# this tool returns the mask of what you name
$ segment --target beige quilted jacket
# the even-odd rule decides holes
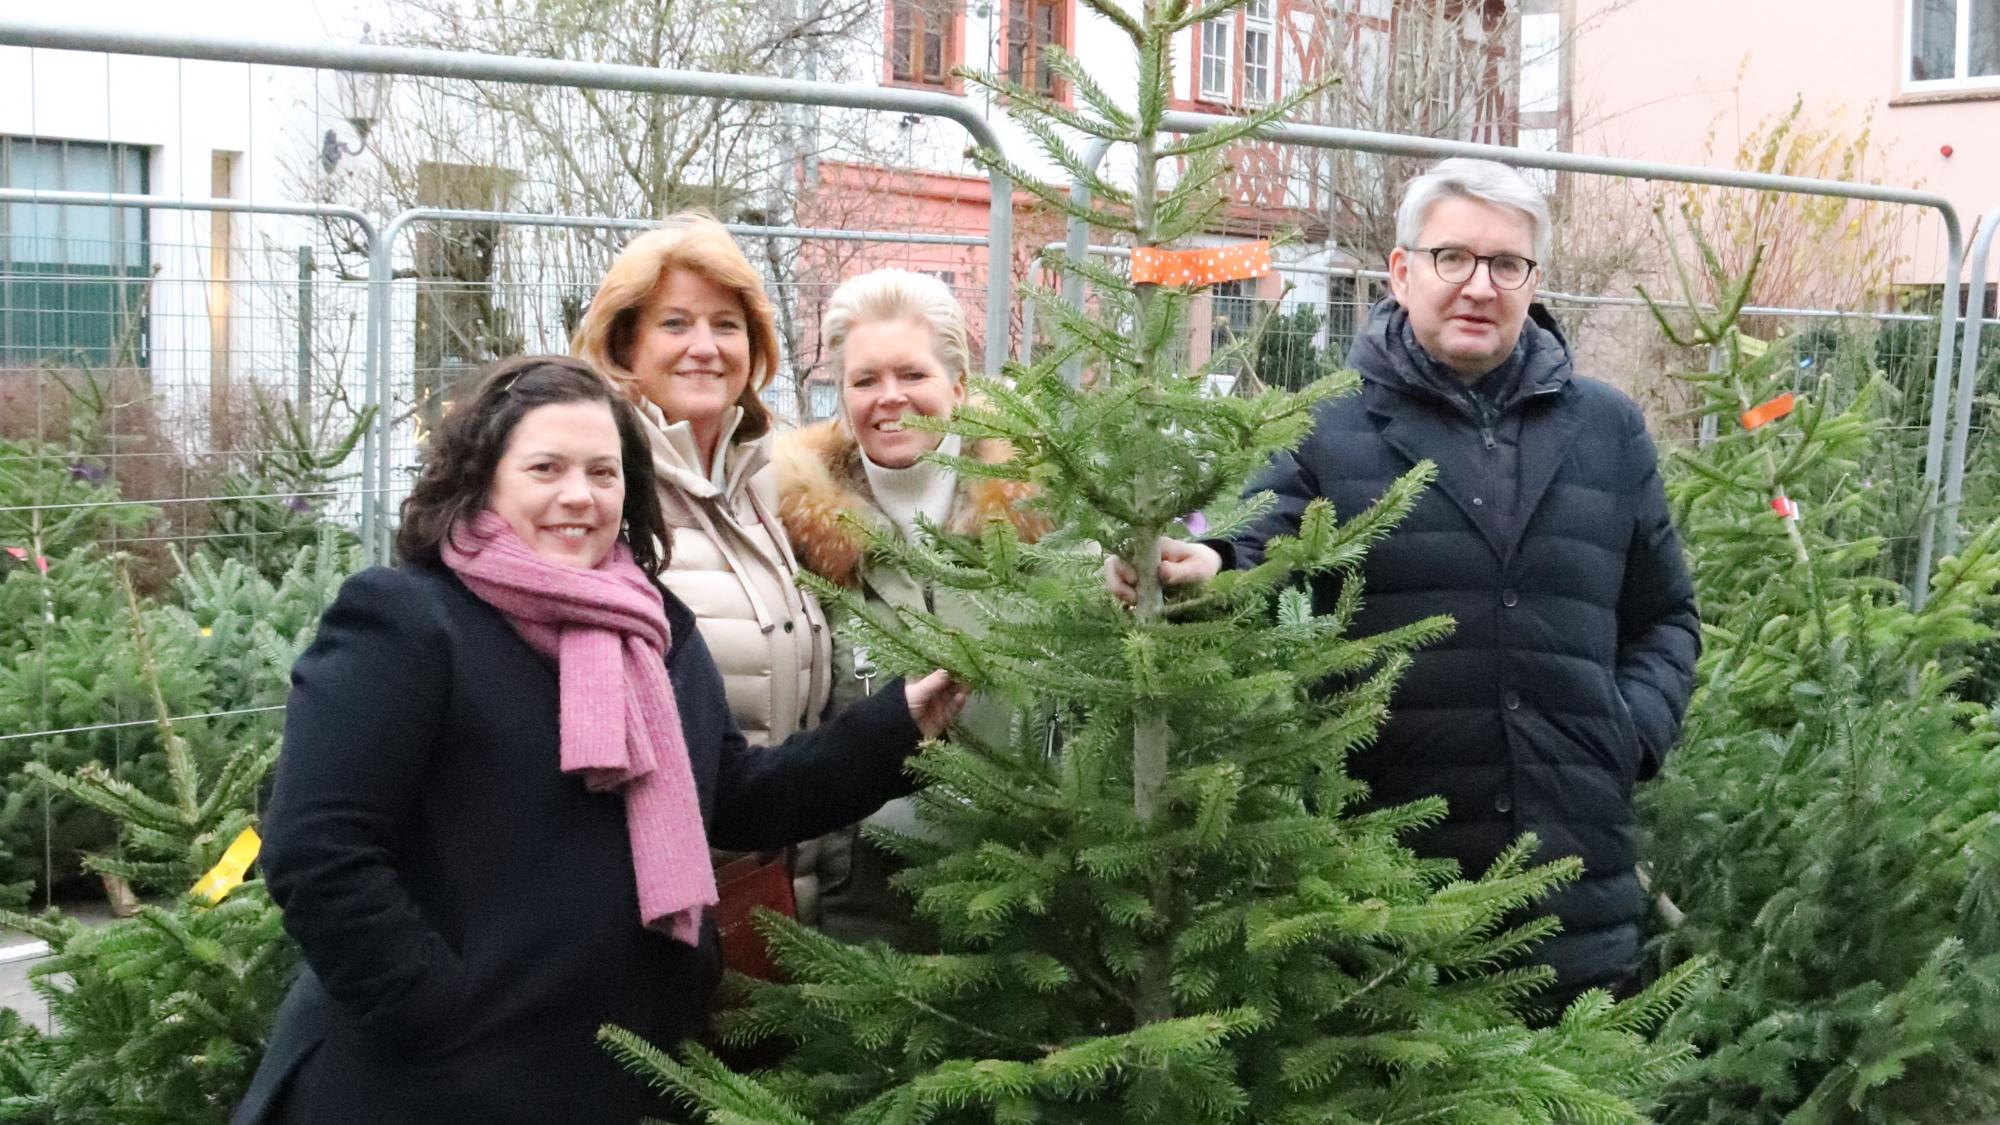
[[[696,616],[698,629],[724,679],[727,700],[736,723],[751,746],[767,746],[820,722],[831,692],[830,630],[816,598],[795,584],[799,568],[779,520],[768,466],[771,435],[740,443],[731,440],[741,412],[733,406],[718,444],[718,465],[713,473],[702,470],[694,436],[686,423],[668,424],[655,405],[642,401],[639,411],[652,448],[664,520],[672,535],[670,560],[660,579]],[[818,886],[812,845],[805,845],[795,866],[794,889],[800,916],[811,918],[817,910]]]

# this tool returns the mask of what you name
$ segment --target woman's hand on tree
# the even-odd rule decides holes
[[[1158,574],[1161,585],[1167,587],[1207,581],[1215,577],[1221,569],[1221,556],[1212,548],[1197,542],[1161,537],[1159,541],[1160,560]],[[1100,570],[1106,587],[1115,598],[1128,607],[1136,603],[1137,572],[1129,562],[1116,556],[1107,556]]]
[[[906,682],[904,691],[910,714],[925,738],[937,738],[955,720],[966,702],[970,690],[967,685],[955,680],[945,670],[939,669],[913,682]]]

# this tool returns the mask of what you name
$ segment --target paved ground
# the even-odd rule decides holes
[[[46,1010],[40,998],[28,987],[27,970],[33,962],[16,961],[0,965],[0,1007],[12,1008],[37,1025],[46,1027]],[[8,940],[10,946],[19,938],[16,934]]]

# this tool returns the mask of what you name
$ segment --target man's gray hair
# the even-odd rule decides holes
[[[1468,158],[1451,158],[1443,160],[1409,182],[1397,212],[1396,234],[1399,245],[1415,249],[1431,207],[1448,197],[1468,198],[1521,212],[1530,219],[1534,259],[1546,267],[1553,225],[1545,195],[1515,168],[1493,161]]]

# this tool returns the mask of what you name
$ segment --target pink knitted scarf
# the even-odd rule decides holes
[[[718,900],[685,737],[664,660],[672,641],[660,597],[622,541],[595,569],[583,570],[554,564],[536,555],[501,517],[488,510],[447,538],[441,555],[471,591],[499,611],[528,645],[557,662],[560,704],[560,766],[565,773],[578,773],[591,791],[618,790],[623,794],[642,923],[693,946],[698,943],[703,910]]]

